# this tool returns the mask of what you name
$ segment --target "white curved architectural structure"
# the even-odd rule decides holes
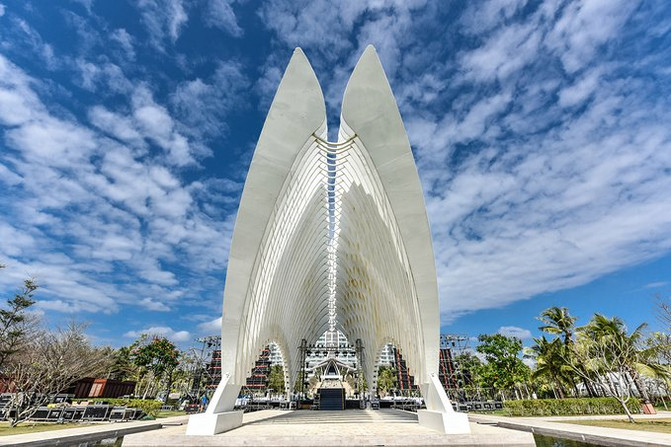
[[[311,343],[327,330],[341,330],[350,341],[359,340],[365,351],[360,361],[368,384],[376,388],[376,355],[386,343],[393,342],[401,351],[422,390],[428,410],[420,413],[420,422],[449,433],[468,433],[467,416],[454,412],[437,377],[439,344],[439,302],[433,250],[421,185],[400,114],[380,62],[372,45],[367,48],[355,68],[344,93],[338,142],[327,142],[325,105],[318,81],[301,49],[296,49],[286,70],[268,114],[253,157],[241,199],[228,262],[222,326],[222,380],[205,414],[191,416],[187,434],[214,434],[240,425],[241,413],[232,411],[237,396],[262,347],[274,341],[283,353],[286,389],[290,390],[300,368],[299,347],[303,339]]]

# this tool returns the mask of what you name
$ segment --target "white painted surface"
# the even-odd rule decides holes
[[[186,436],[210,436],[231,430],[241,426],[243,419],[243,411],[229,411],[231,412],[213,413],[206,413],[191,415],[186,430]]]
[[[463,413],[453,412],[448,413],[444,412],[429,410],[417,410],[419,424],[425,427],[447,434],[463,434],[470,433],[470,427],[467,415]]]

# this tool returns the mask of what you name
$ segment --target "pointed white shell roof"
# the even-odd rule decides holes
[[[276,341],[283,353],[288,386],[293,385],[300,361],[298,348],[303,338],[312,344],[329,326],[329,298],[335,299],[338,326],[352,342],[360,338],[366,352],[362,364],[369,384],[375,384],[375,357],[385,342],[391,341],[400,348],[412,372],[423,384],[438,367],[439,317],[436,275],[432,245],[421,186],[406,133],[388,82],[373,46],[367,48],[355,68],[344,94],[338,144],[326,144],[326,117],[323,97],[315,75],[301,49],[296,49],[286,70],[268,114],[253,157],[241,199],[230,252],[224,296],[222,332],[222,372],[230,374],[230,383],[241,385],[263,346]]]

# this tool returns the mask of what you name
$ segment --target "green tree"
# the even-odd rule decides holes
[[[32,306],[35,302],[33,298],[35,292],[39,286],[31,279],[26,279],[22,288],[11,299],[7,300],[7,307],[0,309],[0,372],[8,358],[22,349],[24,343],[29,329],[26,323],[28,323],[27,319],[26,310]],[[0,268],[4,268],[4,265],[0,265]]]
[[[564,360],[568,348],[557,338],[551,341],[542,336],[534,339],[535,344],[531,349],[531,355],[535,361],[536,365],[531,374],[531,378],[549,383],[553,392],[555,397],[562,398],[566,397],[566,392],[565,385],[573,386],[572,371],[566,364]]]
[[[120,347],[122,348],[114,349],[108,348],[107,355],[109,362],[107,366],[106,377],[110,379],[126,381],[127,380],[136,380],[139,367],[131,359],[131,347]]]
[[[458,382],[460,388],[467,388],[476,386],[480,381],[478,374],[479,369],[482,367],[482,363],[477,356],[470,352],[464,352],[454,357],[454,362],[456,375]]]
[[[522,349],[522,341],[515,337],[508,337],[501,334],[497,334],[489,335],[483,334],[478,337],[480,343],[476,349],[477,351],[485,356],[486,363],[479,368],[478,373],[482,386],[505,390],[513,388],[517,385],[525,383],[528,379],[530,375],[530,370],[528,366],[523,363],[519,356]]]
[[[277,364],[271,366],[268,379],[268,386],[273,389],[276,393],[281,394],[285,392],[285,383],[284,370],[282,365]]]
[[[395,369],[390,367],[384,366],[380,366],[379,369],[377,383],[379,392],[380,390],[385,396],[393,389],[397,388],[398,384],[397,373]]]
[[[625,373],[624,380],[630,376],[640,396],[648,401],[650,398],[641,376],[644,375],[657,378],[664,378],[670,375],[668,366],[660,363],[657,355],[658,351],[653,348],[644,346],[644,330],[648,323],[643,323],[630,333],[622,319],[615,317],[610,318],[597,313],[588,324],[580,329],[587,338],[605,343],[610,347],[610,357],[622,363]]]
[[[575,329],[575,322],[577,321],[577,317],[571,316],[567,308],[554,306],[544,310],[538,318],[545,325],[538,327],[542,331],[551,334],[561,336],[565,345],[568,346],[573,342],[573,337]]]
[[[168,381],[164,389],[170,390],[172,379],[172,373],[179,363],[179,351],[171,341],[164,337],[153,336],[149,341],[147,336],[143,336],[130,347],[130,358],[134,364],[140,368],[142,378],[146,380],[143,398],[146,398],[150,390],[156,390],[164,380]]]
[[[551,335],[555,335],[561,339],[566,349],[561,354],[562,358],[571,355],[574,336],[576,329],[575,324],[578,318],[570,315],[568,308],[555,306],[544,310],[537,319],[543,323],[538,329]],[[575,375],[565,371],[565,373],[562,377],[563,381],[569,387],[575,390],[576,394],[580,394],[576,384]],[[581,378],[588,395],[592,397],[597,395],[589,381]],[[556,355],[558,347],[554,346],[554,350],[551,355]],[[566,364],[563,369],[566,370]]]

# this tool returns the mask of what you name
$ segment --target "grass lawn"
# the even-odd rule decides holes
[[[19,434],[32,433],[64,429],[84,426],[82,424],[72,423],[66,423],[60,424],[54,423],[26,422],[12,428],[8,422],[0,422],[0,436],[14,435]]]
[[[186,415],[186,411],[159,411],[156,417],[159,418],[164,418],[169,417]]]
[[[556,421],[558,422],[601,427],[625,429],[646,431],[666,433],[671,433],[671,418],[665,418],[663,419],[638,419],[634,425],[626,420],[572,420]]]

